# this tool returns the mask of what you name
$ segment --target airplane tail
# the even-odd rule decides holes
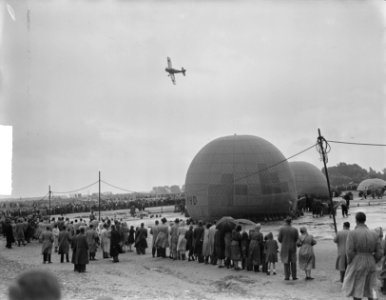
[[[182,69],[181,70],[183,75],[186,76],[186,71],[182,66]]]

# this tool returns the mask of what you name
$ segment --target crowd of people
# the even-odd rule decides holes
[[[289,216],[280,229],[276,240],[271,231],[263,236],[260,223],[247,232],[244,227],[230,220],[204,223],[200,220],[196,223],[189,219],[185,221],[177,218],[173,222],[163,218],[147,229],[143,222],[139,227],[129,226],[125,221],[107,218],[100,221],[92,218],[88,223],[81,219],[72,220],[61,217],[45,221],[18,219],[12,222],[7,218],[3,224],[3,232],[7,241],[6,247],[10,248],[14,245],[21,247],[26,245],[34,238],[41,242],[42,248],[43,264],[52,262],[52,252],[60,254],[60,263],[73,263],[75,272],[85,272],[87,264],[95,259],[99,248],[103,259],[109,259],[118,264],[120,253],[133,252],[133,246],[138,255],[146,254],[146,249],[151,248],[152,257],[164,258],[215,265],[221,268],[265,273],[269,276],[277,274],[276,267],[279,255],[284,267],[284,280],[298,280],[297,267],[304,272],[305,280],[314,280],[310,273],[315,267],[315,254],[313,248],[317,243],[306,227],[300,227],[300,234],[298,229],[292,226],[292,220]],[[365,213],[356,213],[356,228],[350,231],[350,224],[345,222],[342,231],[338,232],[334,240],[338,249],[336,268],[339,272],[345,294],[356,299],[364,297],[374,299],[376,280],[376,264],[386,253],[384,242],[382,247],[383,234],[381,228],[376,231],[368,229],[365,224],[366,218]],[[386,281],[383,285],[383,293],[386,288]],[[382,269],[386,269],[385,262]],[[70,259],[70,249],[72,254]]]
[[[138,198],[134,200],[128,197],[121,199],[102,199],[99,206],[99,200],[94,198],[87,201],[76,199],[70,199],[54,198],[50,204],[48,200],[30,201],[24,201],[0,202],[0,216],[15,217],[22,217],[27,218],[34,214],[49,215],[47,214],[62,215],[73,213],[90,212],[94,212],[99,210],[99,208],[103,211],[111,210],[132,209],[140,211],[150,207],[158,207],[174,205],[177,211],[185,211],[185,199],[181,197],[172,196],[154,199],[146,197],[142,198]]]

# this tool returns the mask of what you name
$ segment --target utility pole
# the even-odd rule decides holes
[[[318,142],[324,165],[324,167],[327,183],[329,195],[330,202],[332,213],[334,224],[334,229],[336,234],[337,232],[337,228],[335,216],[335,211],[333,202],[333,198],[331,192],[329,177],[327,169],[326,160],[326,155],[323,143],[325,140],[321,133],[320,129],[318,129],[318,137],[317,142]]]
[[[101,198],[101,173],[99,170],[99,189],[98,198],[99,206],[98,204],[99,208],[99,222],[101,219],[101,208],[100,204]]]
[[[51,195],[52,193],[50,185],[49,186],[49,194],[48,192],[49,200],[49,215],[51,219]]]

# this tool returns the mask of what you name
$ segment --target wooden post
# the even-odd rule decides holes
[[[327,183],[328,188],[329,196],[332,212],[334,224],[334,229],[336,234],[337,232],[337,227],[336,223],[334,206],[333,202],[333,198],[331,192],[329,177],[326,164],[326,155],[325,151],[323,147],[323,143],[324,139],[321,135],[321,132],[319,128],[318,131],[318,139],[317,139],[320,149],[322,156]]]

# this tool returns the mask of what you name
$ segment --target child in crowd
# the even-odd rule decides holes
[[[185,235],[183,235],[179,241],[178,245],[177,252],[178,259],[182,260],[186,260],[186,254],[187,238],[186,240]]]
[[[267,275],[270,275],[272,269],[273,275],[276,275],[275,263],[278,261],[278,254],[277,256],[278,250],[278,245],[277,241],[273,239],[273,235],[270,231],[270,233],[268,233],[266,237],[267,239],[265,243],[265,255],[266,253],[265,261],[268,265],[267,266]]]

